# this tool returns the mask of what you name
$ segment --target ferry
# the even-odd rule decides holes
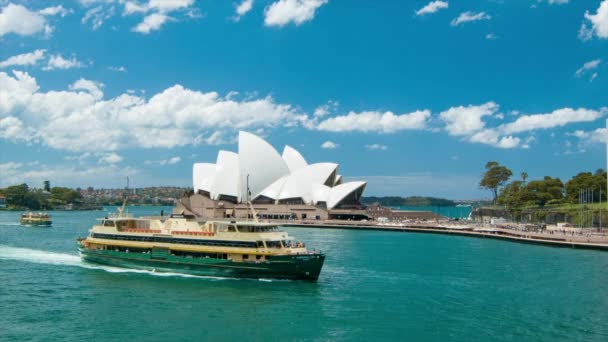
[[[83,261],[126,268],[142,269],[157,272],[167,272],[206,276],[264,279],[280,279],[317,281],[324,263],[325,255],[319,251],[310,250],[301,242],[297,242],[275,224],[255,220],[251,221],[200,221],[193,217],[178,215],[134,218],[123,214],[124,206],[116,217],[106,217],[98,224],[93,226],[87,238],[78,238],[78,248]]]
[[[40,213],[26,212],[21,215],[20,220],[20,224],[25,225],[47,227],[52,225],[52,221],[51,216],[45,213]]]

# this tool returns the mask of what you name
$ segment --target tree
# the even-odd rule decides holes
[[[521,172],[521,176],[523,183],[524,184],[525,184],[528,177],[528,176],[527,172],[523,171],[525,172]]]
[[[44,184],[43,187],[44,191],[50,192],[51,191],[50,182],[49,180],[46,180],[42,183]]]
[[[489,161],[485,167],[486,171],[483,175],[479,185],[481,187],[492,191],[494,199],[493,200],[495,205],[498,197],[498,189],[506,183],[512,175],[512,171],[506,167],[501,165],[495,161]]]

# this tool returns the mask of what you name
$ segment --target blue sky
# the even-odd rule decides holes
[[[239,129],[261,134],[280,151],[286,143],[298,149],[309,162],[336,161],[347,180],[368,180],[367,195],[429,195],[460,199],[490,197],[476,185],[487,161],[496,160],[508,166],[517,174],[525,170],[533,179],[548,175],[566,179],[581,171],[606,167],[605,151],[608,84],[608,0],[422,1],[255,0],[251,1],[140,0],[0,1],[0,187],[25,181],[38,187],[44,179],[66,186],[122,187],[128,174],[134,186],[191,185],[191,163],[214,160],[219,149],[236,150],[235,138]]]

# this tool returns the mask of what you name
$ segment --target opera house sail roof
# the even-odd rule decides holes
[[[201,193],[214,200],[223,200],[239,203],[247,202],[273,204],[306,204],[333,209],[343,205],[358,204],[367,183],[359,181],[342,183],[342,178],[338,173],[338,165],[334,163],[320,163],[308,164],[303,156],[291,146],[285,146],[282,155],[263,139],[253,134],[241,131],[238,137],[238,153],[226,151],[219,151],[216,163],[194,163],[193,168],[193,187],[195,193]]]

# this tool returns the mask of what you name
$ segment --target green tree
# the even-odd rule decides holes
[[[496,203],[498,196],[498,189],[506,183],[512,175],[512,171],[506,167],[501,165],[495,161],[489,161],[485,167],[486,171],[483,175],[479,185],[481,187],[492,191],[494,200],[493,198],[494,203]]]
[[[63,204],[80,202],[82,198],[80,193],[72,189],[64,187],[52,187],[51,192],[50,201],[54,204]]]
[[[591,172],[582,172],[578,174],[566,183],[566,192],[567,200],[572,203],[578,203],[579,199],[579,195],[581,191],[589,190],[593,190],[593,202],[598,202],[600,199],[600,189],[602,192],[601,200],[606,202],[606,172],[601,169],[592,174]]]
[[[528,176],[527,172],[523,171],[525,172],[521,172],[521,175],[520,173],[523,183],[524,184],[525,184],[528,177]]]
[[[49,180],[45,180],[43,183],[43,187],[44,191],[50,192],[51,188],[50,186],[50,182]]]

